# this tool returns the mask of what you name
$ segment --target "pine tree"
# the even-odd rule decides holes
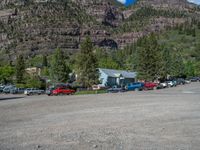
[[[99,75],[98,70],[98,64],[97,59],[95,55],[93,50],[94,50],[92,42],[90,38],[88,36],[85,41],[81,44],[81,49],[79,53],[78,52],[75,64],[76,62],[76,72],[78,76],[77,81],[83,86],[88,88],[95,84],[99,83],[98,82]]]
[[[183,62],[183,58],[181,54],[180,50],[175,50],[175,51],[172,56],[172,65],[171,76],[175,76],[176,77],[184,75],[185,71],[184,73],[185,70],[185,67]]]
[[[189,61],[185,63],[185,73],[187,77],[193,77],[195,74],[195,67],[193,62],[191,61]]]
[[[196,61],[200,61],[200,44],[197,44],[195,49],[194,54]]]
[[[58,82],[66,82],[68,80],[70,71],[68,66],[66,64],[63,52],[58,48],[53,55],[53,58],[51,64],[51,79],[52,77],[53,81]]]
[[[47,57],[48,56],[44,55],[42,57],[42,65],[43,67],[47,67],[48,65]]]
[[[170,49],[164,48],[163,49],[162,54],[162,58],[161,65],[162,63],[161,68],[161,78],[166,79],[168,75],[172,74],[171,73],[172,65],[172,58]]]
[[[16,73],[16,82],[19,83],[23,83],[25,71],[25,64],[24,59],[22,55],[20,55],[17,57],[16,64],[16,69],[15,67],[16,71],[15,70]]]
[[[161,58],[160,47],[158,43],[157,42],[156,36],[153,34],[149,35],[151,36],[145,37],[142,41],[138,41],[141,43],[139,43],[140,49],[138,49],[138,59],[137,70],[139,74],[139,78],[151,81],[152,80],[159,76],[160,76],[161,72]]]
[[[197,25],[198,29],[200,29],[200,20]]]
[[[191,28],[191,33],[193,37],[196,37],[196,29],[194,27],[192,30]]]

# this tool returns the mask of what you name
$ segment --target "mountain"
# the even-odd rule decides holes
[[[28,58],[40,54],[50,54],[58,47],[67,52],[73,53],[79,50],[80,44],[85,38],[86,36],[90,36],[95,45],[101,47],[109,49],[120,49],[136,41],[141,37],[150,34],[151,32],[155,32],[159,33],[170,27],[174,27],[181,24],[195,20],[199,21],[200,10],[198,6],[187,2],[186,0],[140,0],[133,6],[129,7],[125,7],[114,0],[98,0],[94,1],[88,0],[1,0],[0,5],[0,61],[5,60],[11,60],[15,59],[17,53],[22,53]]]

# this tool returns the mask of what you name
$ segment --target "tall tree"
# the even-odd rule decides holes
[[[6,84],[11,81],[12,81],[12,78],[14,74],[14,68],[8,65],[4,66],[1,67],[0,65],[0,83],[2,83]]]
[[[138,59],[137,70],[139,74],[139,78],[147,80],[152,80],[159,76],[160,76],[161,72],[160,73],[161,63],[161,58],[160,47],[158,43],[155,35],[153,34],[149,35],[151,36],[146,37],[140,41],[139,42],[140,49],[139,47],[138,51]]]
[[[47,57],[48,56],[44,55],[42,57],[42,65],[43,67],[47,67],[48,65]]]
[[[77,54],[76,63],[76,72],[78,76],[77,81],[83,86],[88,88],[95,84],[97,84],[99,79],[98,66],[97,58],[96,57],[94,53],[94,50],[92,42],[90,38],[88,36],[85,41],[81,44],[81,49],[79,53]]]
[[[172,67],[172,59],[171,50],[167,48],[164,48],[163,46],[162,50],[163,48],[162,53],[162,61],[159,63],[163,64],[161,66],[161,78],[162,78],[166,79],[168,75],[172,74],[171,73]]]
[[[185,74],[185,67],[183,62],[183,58],[181,53],[180,50],[176,49],[175,50],[175,51],[172,56],[172,65],[171,76],[181,76]]]
[[[200,61],[200,43],[198,44],[197,44],[195,49],[194,54],[193,54],[196,60],[196,61]]]
[[[15,67],[16,71],[15,70],[16,74],[16,82],[19,83],[23,83],[24,79],[25,69],[25,63],[24,59],[22,55],[20,55],[17,57],[16,64],[16,69]]]
[[[56,82],[66,82],[68,80],[70,71],[69,67],[66,65],[65,58],[63,52],[62,53],[61,49],[58,48],[53,55],[52,61],[51,64],[51,78]]]
[[[193,77],[195,74],[195,67],[193,62],[191,61],[189,61],[185,63],[185,72],[186,76],[191,77]]]
[[[113,61],[112,55],[111,57],[109,53],[108,55],[108,52],[102,49],[98,48],[96,48],[95,51],[96,59],[97,57],[98,67],[101,68],[115,69],[119,69],[120,66],[119,65],[114,59]]]

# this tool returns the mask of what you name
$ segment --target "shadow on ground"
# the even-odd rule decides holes
[[[0,98],[0,101],[11,100],[21,99],[25,97],[6,97],[4,98]]]

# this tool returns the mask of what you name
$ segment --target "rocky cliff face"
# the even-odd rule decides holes
[[[174,26],[177,24],[182,23],[187,19],[183,17],[176,17],[156,16],[148,18],[148,22],[139,29],[121,32],[120,33],[114,32],[119,30],[127,25],[132,25],[135,21],[129,19],[142,7],[152,6],[157,9],[170,8],[180,8],[180,11],[188,12],[189,10],[193,10],[194,6],[189,4],[184,0],[171,0],[167,2],[163,0],[142,0],[133,8],[123,9],[112,1],[102,0],[93,1],[89,0],[70,0],[72,1],[64,0],[2,0],[0,3],[0,52],[1,54],[0,59],[13,59],[17,53],[22,53],[28,57],[43,53],[50,53],[58,47],[66,51],[73,52],[79,50],[81,41],[88,35],[91,37],[95,45],[107,48],[122,48],[128,44],[132,43],[140,37],[148,34],[152,32],[159,32],[163,30],[168,26]],[[143,21],[138,21],[139,23],[143,23]]]

